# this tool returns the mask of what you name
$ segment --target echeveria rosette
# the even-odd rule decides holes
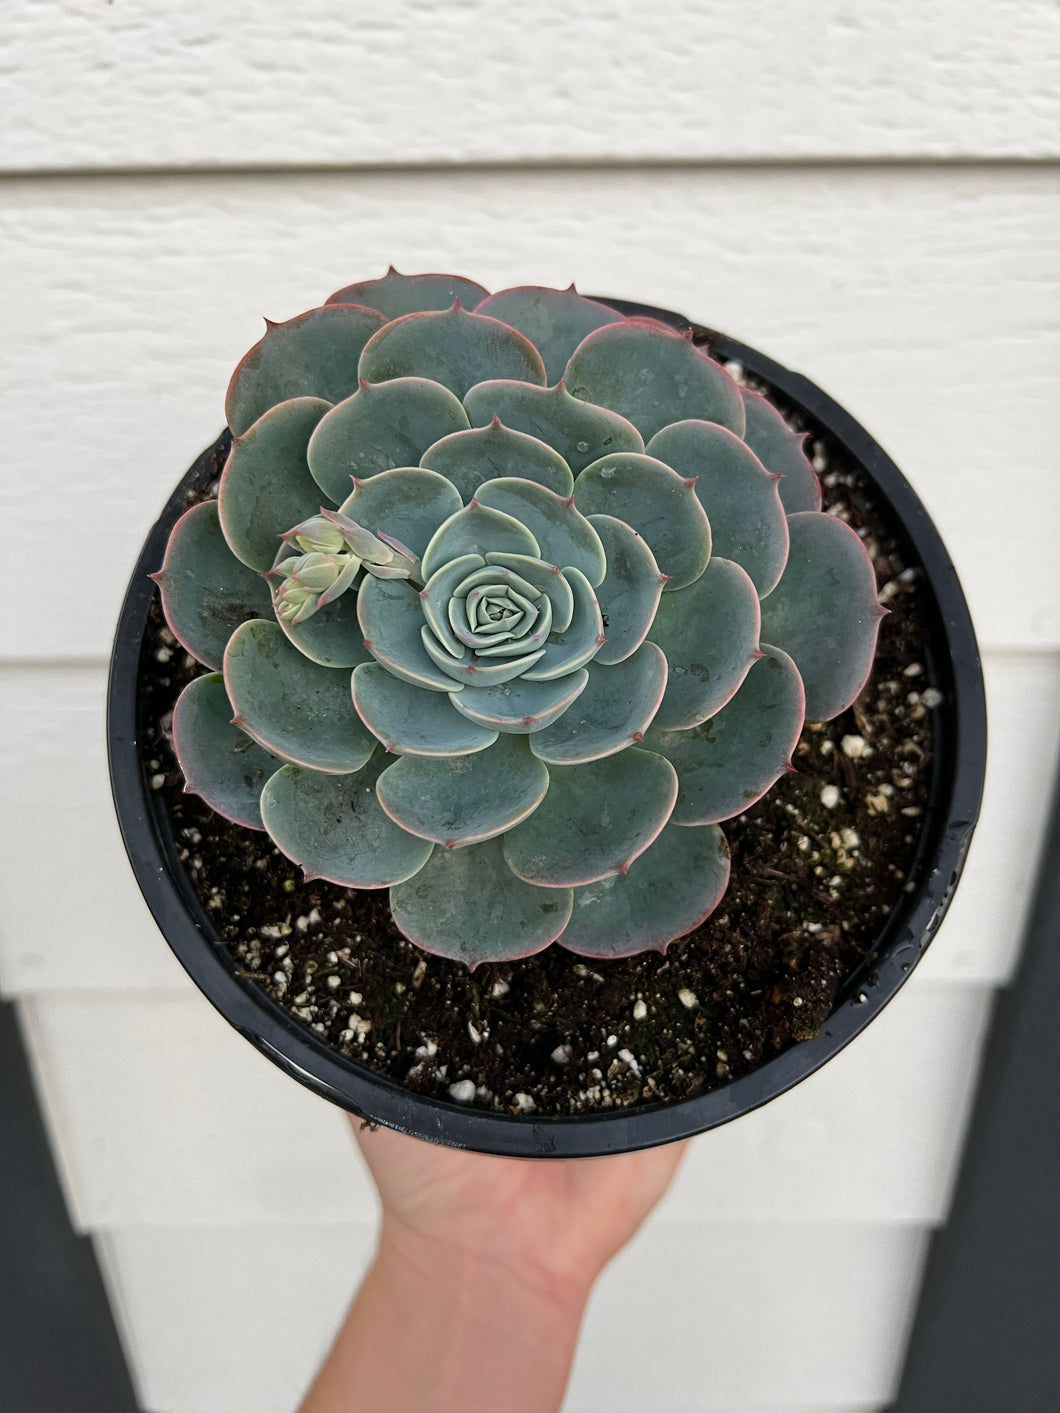
[[[728,886],[728,849],[719,824],[741,813],[787,772],[805,717],[830,718],[853,702],[869,673],[880,616],[871,562],[855,533],[820,510],[820,488],[798,436],[760,395],[741,388],[687,336],[567,291],[528,287],[493,294],[451,275],[402,276],[392,270],[268,331],[235,370],[226,405],[234,440],[216,501],[194,507],[175,526],[158,580],[172,631],[210,671],[186,688],[176,708],[174,741],[190,788],[243,827],[262,828],[308,875],[353,888],[389,888],[396,926],[420,947],[471,964],[526,956],[554,942],[598,959],[663,948],[707,918]]]

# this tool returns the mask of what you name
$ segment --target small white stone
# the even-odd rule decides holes
[[[420,1059],[431,1058],[437,1053],[438,1046],[433,1039],[425,1038],[425,1043],[416,1049],[415,1056]]]
[[[351,990],[348,994],[349,1003],[354,1006],[359,1005],[363,999],[362,994]]]
[[[938,689],[931,687],[927,687],[920,695],[920,701],[923,706],[929,709],[933,709],[941,705],[943,699],[943,695]]]
[[[921,675],[923,671],[922,665],[914,662],[908,665],[904,670],[903,675],[907,677],[916,677]],[[901,578],[905,576],[898,576]]]
[[[689,988],[681,988],[678,993],[678,998],[683,1006],[689,1009],[695,1008],[698,1004],[698,997]]]
[[[848,828],[844,828],[840,834],[843,845],[846,849],[853,850],[858,849],[861,843],[859,834],[854,829]]]
[[[634,1005],[632,1013],[634,1019],[639,1021],[644,1019],[647,1015],[647,1007],[643,999],[638,999]]]
[[[493,998],[499,998],[504,996],[509,993],[510,988],[509,983],[503,980],[496,980],[490,992]]]
[[[640,1068],[637,1061],[631,1052],[627,1049],[623,1049],[618,1051],[618,1058],[624,1062],[636,1076],[640,1074]]]
[[[551,1055],[552,1061],[558,1065],[566,1065],[570,1060],[572,1056],[572,1051],[570,1046],[562,1044],[554,1049]]]
[[[820,802],[825,808],[832,809],[838,805],[840,798],[840,793],[838,787],[833,784],[828,784],[823,787],[820,793]]]
[[[617,1046],[618,1040],[617,1035],[611,1034],[606,1038],[606,1043],[609,1048],[613,1048]]]
[[[525,1113],[533,1111],[537,1106],[532,1096],[520,1091],[513,1096],[513,1104],[519,1111]]]
[[[841,749],[846,756],[851,759],[858,759],[865,753],[866,743],[863,737],[858,734],[844,736],[841,741]]]
[[[466,1023],[471,1042],[477,1045],[481,1043],[482,1035],[479,1031],[470,1020]]]
[[[457,1103],[468,1103],[475,1097],[476,1087],[472,1079],[464,1079],[451,1084],[448,1089],[449,1096]]]
[[[165,783],[165,775],[161,773],[157,773],[151,776],[151,788],[156,791],[161,789]]]
[[[800,851],[805,853],[810,851],[811,847],[811,841],[809,836],[803,835],[798,840],[797,846]]]
[[[330,990],[337,990],[341,984],[341,978],[337,975],[328,975],[326,979],[326,984]]]

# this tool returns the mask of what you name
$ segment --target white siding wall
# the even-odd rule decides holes
[[[28,582],[13,556],[0,621],[0,988],[18,1000],[72,1217],[96,1239],[124,1339],[149,1413],[290,1413],[370,1253],[376,1201],[341,1115],[282,1076],[220,1021],[171,959],[135,889],[112,818],[102,746],[105,662],[117,607],[139,542],[179,474],[220,428],[226,372],[258,334],[258,316],[288,317],[342,283],[386,268],[454,268],[494,285],[538,280],[666,304],[731,332],[817,379],[864,421],[903,466],[934,514],[963,575],[985,651],[992,748],[983,820],[957,901],[924,966],[862,1039],[796,1092],[697,1143],[673,1191],[594,1296],[566,1413],[872,1413],[893,1395],[929,1230],[946,1216],[992,993],[1012,976],[1056,753],[1060,665],[1056,562],[1060,251],[1060,20],[1050,0],[942,0],[937,4],[782,0],[503,4],[476,0],[189,1],[175,8],[75,0],[13,0],[0,20],[0,266],[7,277],[0,396],[8,457],[0,480],[6,544],[48,543],[56,569]],[[92,569],[65,575],[71,546],[94,549]]]

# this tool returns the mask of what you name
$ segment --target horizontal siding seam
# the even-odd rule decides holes
[[[617,172],[742,170],[760,172],[802,170],[809,172],[873,169],[877,171],[928,170],[1060,170],[1060,148],[1053,154],[955,155],[850,154],[841,156],[792,154],[735,155],[731,157],[642,157],[580,156],[566,159],[526,157],[508,161],[486,160],[383,162],[254,163],[208,165],[177,162],[165,164],[132,165],[0,167],[0,183],[6,185],[23,181],[135,179],[165,177],[250,177],[304,175],[416,175],[436,172],[491,175],[524,172],[539,174],[573,171],[613,171]]]

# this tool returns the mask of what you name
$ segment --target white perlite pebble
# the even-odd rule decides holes
[[[850,828],[844,828],[841,832],[840,836],[844,848],[851,850],[858,849],[861,842],[857,831]]]
[[[476,1091],[475,1083],[470,1079],[465,1079],[456,1082],[449,1086],[448,1093],[453,1100],[459,1103],[468,1103],[475,1097]]]
[[[469,1020],[467,1024],[468,1033],[472,1043],[477,1045],[481,1042],[482,1036],[481,1032],[475,1027],[473,1023]]]
[[[491,991],[491,997],[498,998],[505,996],[510,991],[509,983],[503,980],[496,980]]]
[[[519,1111],[525,1113],[533,1111],[536,1107],[534,1099],[529,1095],[520,1091],[513,1096],[513,1104]]]
[[[678,993],[678,998],[683,1006],[689,1009],[695,1008],[698,1004],[698,997],[689,988],[682,988]]]
[[[644,1019],[647,1015],[647,1007],[643,999],[638,999],[634,1005],[632,1013],[634,1019],[639,1021]]]
[[[841,740],[841,748],[844,754],[851,759],[858,759],[864,754],[866,745],[864,737],[856,735],[845,735]]]
[[[833,784],[828,784],[821,789],[820,796],[820,802],[825,808],[832,809],[838,805],[840,797],[840,793],[838,787]]]
[[[551,1055],[552,1061],[558,1065],[565,1065],[570,1061],[572,1054],[571,1046],[561,1044],[554,1049]]]
[[[943,700],[943,695],[937,688],[929,687],[920,694],[920,703],[928,709],[933,709],[939,706]]]

